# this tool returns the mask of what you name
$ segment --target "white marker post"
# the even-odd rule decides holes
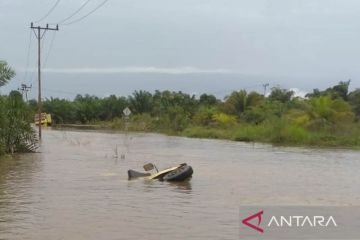
[[[129,117],[132,112],[131,111],[127,106],[123,111],[123,112],[126,117]]]
[[[128,122],[129,116],[130,116],[132,112],[131,111],[127,106],[123,111],[123,113],[125,116],[125,142],[124,144],[127,150],[128,150],[128,145],[127,141],[128,135],[127,137],[128,126]],[[125,154],[122,154],[121,157],[123,159],[125,159]]]

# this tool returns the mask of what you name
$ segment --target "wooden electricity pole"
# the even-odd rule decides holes
[[[32,88],[32,85],[28,86],[25,84],[21,84],[21,88],[18,88],[19,92],[20,90],[22,95],[24,98],[24,92],[25,94],[25,99],[27,103],[28,100],[28,93],[27,95],[28,91]]]
[[[265,83],[264,85],[263,83],[264,93],[264,97],[266,97],[266,90],[269,85],[269,83]]]
[[[47,30],[58,31],[59,29],[57,24],[56,28],[49,28],[49,26],[47,23],[46,27],[34,26],[33,22],[32,24],[31,22],[31,27],[29,28],[33,29],[33,30],[38,41],[38,119],[39,135],[39,139],[40,141],[42,136],[41,127],[41,122],[42,108],[41,89],[41,40],[45,34]]]

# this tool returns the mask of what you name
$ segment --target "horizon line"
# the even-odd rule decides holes
[[[42,69],[42,72],[51,73],[77,74],[85,73],[102,74],[127,73],[143,73],[164,74],[171,74],[175,75],[188,74],[230,74],[239,73],[239,72],[231,69],[219,68],[211,69],[192,67],[168,67],[170,68],[162,67],[152,67],[154,66],[142,67],[131,66],[129,67],[123,67],[101,68],[96,67],[94,68],[90,67],[70,68],[46,68]],[[35,72],[37,71],[36,67],[28,70],[31,72]],[[22,71],[26,71],[25,69],[21,69]]]

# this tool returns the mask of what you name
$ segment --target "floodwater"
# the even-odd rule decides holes
[[[239,216],[238,210],[241,205],[296,205],[347,206],[360,205],[360,152],[347,150],[327,150],[272,147],[268,145],[212,140],[192,139],[151,134],[135,133],[127,134],[85,131],[65,131],[45,130],[41,153],[20,155],[13,159],[0,160],[0,239],[32,239],[36,240],[71,239],[81,240],[116,239],[145,239],[149,240],[158,239],[238,239]],[[194,168],[193,178],[189,182],[178,184],[165,182],[138,180],[128,181],[126,172],[129,168],[139,170],[146,162],[154,162],[159,169],[186,162]],[[121,154],[125,154],[125,159],[121,159]]]

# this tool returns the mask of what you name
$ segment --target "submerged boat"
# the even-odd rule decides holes
[[[192,177],[193,171],[192,167],[188,165],[185,163],[180,164],[177,166],[159,171],[155,165],[151,163],[149,163],[145,165],[144,166],[145,171],[150,171],[154,169],[157,170],[155,174],[139,172],[134,170],[128,170],[128,174],[129,180],[137,178],[141,178],[150,180],[171,181],[183,181],[187,180]]]

